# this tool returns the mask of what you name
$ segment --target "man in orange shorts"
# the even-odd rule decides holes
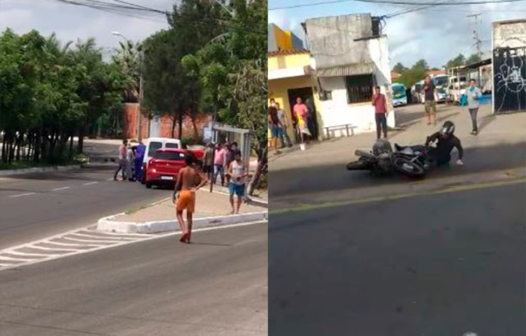
[[[176,212],[178,221],[180,225],[182,234],[180,240],[182,243],[190,243],[191,237],[193,214],[195,210],[196,192],[207,183],[207,178],[197,167],[193,156],[187,155],[185,159],[186,167],[180,170],[175,188],[173,200],[176,205]],[[183,217],[183,212],[185,209],[187,213],[187,227],[185,224]]]

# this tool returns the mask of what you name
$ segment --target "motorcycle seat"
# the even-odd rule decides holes
[[[401,146],[396,143],[395,142],[394,146],[397,151],[402,151],[405,147],[406,146]]]

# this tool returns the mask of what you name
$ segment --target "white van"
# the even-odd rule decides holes
[[[142,176],[145,177],[148,163],[153,156],[157,150],[166,148],[181,149],[183,145],[179,139],[167,138],[154,138],[152,137],[147,140],[146,144],[146,148],[145,152],[142,166],[143,172]]]

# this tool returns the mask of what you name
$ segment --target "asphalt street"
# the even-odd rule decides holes
[[[122,336],[172,336],[176,335],[195,336],[267,336],[268,299],[267,292],[267,226],[265,222],[253,225],[194,233],[194,245],[180,244],[176,235],[37,264],[0,272],[0,328],[2,336],[64,336],[87,335]]]
[[[149,190],[140,184],[136,183],[108,180],[112,179],[115,166],[96,164],[87,168],[61,172],[45,173],[37,173],[29,175],[18,175],[10,177],[0,177],[0,249],[47,237],[54,234],[96,223],[99,218],[146,205],[171,195],[170,190],[155,189]]]
[[[310,192],[322,192],[335,191],[353,188],[361,188],[382,185],[389,185],[406,182],[407,178],[397,175],[371,177],[366,171],[347,171],[345,166],[349,159],[343,156],[332,158],[330,164],[325,165],[311,166],[306,162],[304,168],[273,171],[269,170],[269,197],[272,202],[280,197]],[[464,158],[465,166],[460,167],[453,165],[437,168],[426,176],[428,180],[459,175],[471,174],[523,167],[526,161],[525,143],[515,145],[503,145],[491,147],[469,148],[465,150]],[[349,148],[349,158],[353,149]]]
[[[523,182],[512,185],[418,197],[308,210],[278,215],[270,214],[269,229],[269,335],[276,336],[300,335],[305,336],[345,335],[360,336],[429,336],[460,335],[471,332],[481,336],[488,335],[511,336],[526,335],[524,320],[524,267],[526,260],[524,239],[526,224],[526,186]]]

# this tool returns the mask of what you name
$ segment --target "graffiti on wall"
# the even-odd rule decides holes
[[[511,49],[496,49],[494,57],[495,62],[494,67],[495,108],[496,113],[526,110],[526,48],[519,48]]]

